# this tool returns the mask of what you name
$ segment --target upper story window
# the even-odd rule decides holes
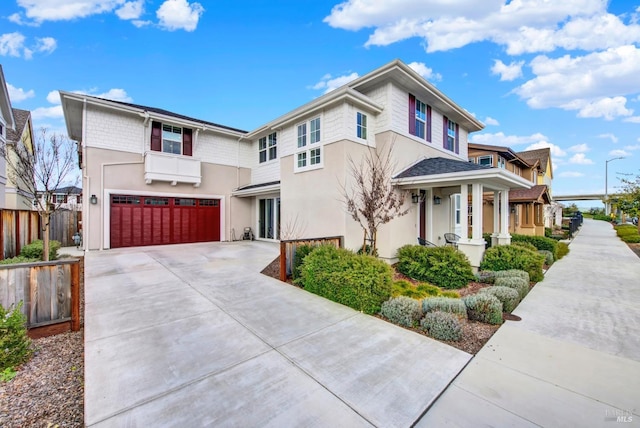
[[[322,160],[320,143],[321,139],[321,118],[317,117],[297,126],[297,145],[298,149],[296,154],[295,163],[295,170],[299,170],[311,167],[322,167]]]
[[[151,144],[151,150],[178,155],[192,156],[192,130],[188,128],[177,127],[170,124],[164,124],[160,122],[152,121]]]
[[[521,176],[521,171],[520,167],[519,167],[515,165],[514,164],[513,171],[514,173],[520,176]]]
[[[259,162],[262,163],[266,162],[268,160],[272,160],[277,158],[277,133],[273,133],[265,137],[260,138],[258,143],[259,149]]]
[[[481,165],[493,166],[493,156],[491,155],[488,155],[484,156],[480,156],[476,159],[478,159],[478,162],[477,163]]]
[[[443,145],[444,149],[455,152],[455,153],[459,153],[459,126],[454,122],[450,120],[445,116],[443,118]]]
[[[357,137],[363,139],[367,140],[367,116],[361,112],[357,112],[357,122],[356,131]]]
[[[506,168],[506,162],[504,158],[500,156],[498,156],[498,167],[504,169]]]
[[[67,195],[61,194],[54,194],[53,197],[53,202],[56,203],[67,203],[68,199]]]
[[[413,95],[409,93],[409,133],[427,141],[431,142],[431,107],[427,105]]]

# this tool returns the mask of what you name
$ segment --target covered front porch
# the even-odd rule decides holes
[[[511,189],[528,189],[533,185],[523,178],[503,169],[490,167],[457,160],[438,157],[423,159],[394,177],[393,184],[411,193],[413,202],[418,205],[417,216],[417,236],[439,246],[448,244],[443,234],[450,233],[458,234],[457,248],[465,254],[474,268],[479,268],[485,249],[485,241],[483,237],[483,205],[485,192],[493,192],[495,203],[493,207],[493,230],[492,239],[494,245],[506,245],[510,243],[511,236],[509,232],[509,193]]]

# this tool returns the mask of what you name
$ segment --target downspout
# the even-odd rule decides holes
[[[86,110],[87,102],[85,97],[83,100],[82,127],[82,139],[81,143],[82,157],[82,164],[80,165],[83,177],[86,181],[86,189],[90,190],[90,178],[87,174],[87,170],[85,166],[87,161],[86,144],[86,121],[87,111]],[[83,231],[82,235],[83,245],[83,251],[89,251],[88,236],[90,221],[89,209],[90,206],[88,202],[88,195],[90,191],[85,191],[83,197],[83,213],[86,209],[87,216],[83,215]]]

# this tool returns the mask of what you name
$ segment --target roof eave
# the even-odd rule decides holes
[[[430,184],[441,185],[445,185],[448,183],[456,183],[461,181],[476,182],[481,182],[485,180],[497,180],[505,185],[505,187],[514,188],[521,188],[530,189],[534,184],[521,177],[500,168],[491,168],[489,169],[457,172],[410,177],[392,179],[392,184],[402,187],[408,187],[414,185],[426,185]]]
[[[242,190],[236,190],[231,193],[232,196],[241,197],[249,197],[266,194],[270,193],[279,192],[280,190],[280,184],[275,184],[273,185],[260,187],[258,188],[253,188]]]

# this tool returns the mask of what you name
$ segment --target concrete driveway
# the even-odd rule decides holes
[[[278,249],[275,244],[251,242],[178,245],[92,252],[86,254],[85,345],[85,425],[100,427],[195,426],[346,426],[411,426],[470,360],[470,355],[430,339],[324,299],[258,273],[276,257]]]

